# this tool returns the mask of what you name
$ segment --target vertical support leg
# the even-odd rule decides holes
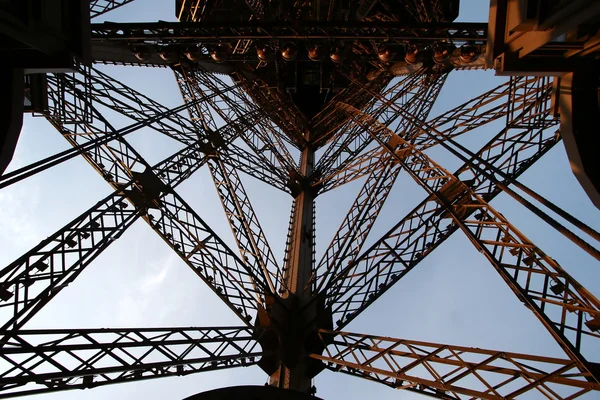
[[[307,315],[315,312],[313,307],[305,307],[312,301],[312,293],[310,289],[304,290],[310,279],[313,268],[313,228],[315,191],[307,183],[295,199],[295,205],[292,217],[290,244],[284,279],[286,283],[287,289],[282,295],[283,299],[288,299],[287,305],[290,313],[297,314],[296,318],[291,318],[292,324],[305,324],[314,320],[315,315]],[[270,376],[270,385],[279,387],[309,393],[311,389],[311,378],[308,373],[306,362],[307,358],[300,355],[299,360],[293,367],[281,364],[277,371]],[[308,146],[301,152],[300,171],[302,176],[310,176],[314,166],[314,150]],[[289,330],[303,336],[306,326],[297,326]]]

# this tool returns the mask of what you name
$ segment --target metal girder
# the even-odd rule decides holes
[[[185,102],[191,101],[199,97],[203,98],[205,95],[203,91],[199,90],[199,86],[195,81],[194,73],[184,64],[180,64],[172,68],[176,78],[179,89]],[[189,111],[192,121],[206,130],[216,130],[217,126],[211,113],[211,109],[208,102],[200,102],[197,107],[191,108]],[[224,95],[224,92],[214,92],[214,96]],[[228,89],[233,91],[233,85]]]
[[[405,110],[424,119],[428,118],[430,112],[440,93],[449,73],[436,73],[425,76],[421,87],[416,92],[413,98],[409,100],[399,101],[393,101],[382,96],[377,99],[384,104],[382,111],[382,119],[387,122],[386,126],[396,132],[412,131],[410,121],[400,115],[394,109],[390,107],[390,103],[398,107],[401,103]],[[373,95],[370,89],[369,94]]]
[[[491,90],[464,103],[432,119],[428,123],[441,133],[439,137],[444,140],[456,137],[484,125],[502,118],[506,118],[509,126],[513,128],[535,126],[540,128],[556,123],[548,118],[548,106],[552,91],[552,83],[546,78],[515,77]],[[385,165],[389,157],[388,153],[380,148],[374,148],[362,154],[329,176],[327,181],[323,183],[323,192],[333,189],[363,176]],[[417,129],[411,127],[406,137],[414,137],[414,143],[424,149],[436,145],[435,141]],[[521,114],[524,109],[528,110],[527,114]]]
[[[198,128],[206,131],[214,138],[212,146],[220,152],[227,163],[272,186],[285,191],[287,187],[288,177],[270,163],[265,164],[266,157],[260,153],[252,154],[232,143],[225,147],[221,142],[221,135],[210,134],[219,128],[212,114],[210,106],[219,108],[212,102],[200,102],[197,107],[188,108],[192,121]],[[197,98],[207,98],[199,85],[195,83],[194,74],[182,65],[178,68],[173,69],[185,103],[195,102]],[[248,127],[256,125],[264,117],[256,110],[252,110],[236,118],[237,124],[229,124],[232,135],[247,137]],[[234,90],[234,85],[211,92],[211,96],[218,98]],[[227,116],[228,119],[234,116]]]
[[[129,3],[133,2],[135,0],[90,0],[90,16],[92,19]]]
[[[224,148],[219,149],[223,161],[230,166],[278,189],[289,192],[288,179],[283,177],[269,168],[266,168],[262,163],[262,159],[251,153],[233,143]],[[242,126],[236,126],[233,130],[236,134]],[[247,122],[244,122],[244,127]]]
[[[549,113],[551,105],[549,105],[553,90],[551,78],[541,77],[512,77],[507,82],[448,111],[427,122],[441,132],[440,138],[447,140],[501,118],[506,118],[507,127],[515,128],[524,128],[535,127],[542,129],[556,124],[555,119]],[[425,149],[437,144],[435,140],[416,129],[416,138],[414,144],[420,148]]]
[[[343,157],[344,153],[353,154],[357,154],[365,148],[372,140],[353,124],[351,120],[346,118],[342,120],[342,125],[329,128],[327,132],[321,134],[319,144],[321,147],[328,143],[329,145],[319,159],[316,166],[316,171],[331,171],[335,169],[334,165],[336,161],[340,162],[339,158],[345,159],[349,156]],[[414,97],[419,90],[423,88],[422,82],[426,78],[418,71],[401,79],[383,92],[384,96],[392,101],[401,101],[404,103]],[[365,107],[365,111],[378,118],[382,115],[386,105],[374,97]],[[327,120],[335,120],[331,115],[340,114],[332,102],[330,105],[316,121],[319,125],[326,125]],[[356,90],[363,95],[365,91],[357,88]],[[385,121],[386,124],[391,121]]]
[[[282,388],[308,393],[312,385],[313,378],[306,354],[311,335],[311,328],[322,318],[316,308],[310,306],[314,299],[309,282],[312,273],[315,260],[315,192],[307,185],[295,196],[290,221],[286,253],[283,290],[280,300],[289,309],[284,315],[275,311],[266,320],[273,318],[282,333],[277,339],[284,349],[283,357],[288,358],[292,354],[296,354],[295,361],[276,364],[274,369],[268,372],[270,376],[270,385]],[[300,170],[303,176],[309,176],[314,165],[314,150],[308,145],[302,152],[300,162]]]
[[[336,101],[344,101],[352,103],[358,108],[372,110],[377,106],[378,99],[372,97],[364,90],[362,90],[362,85],[351,82],[348,88],[335,94],[320,112],[310,120],[315,128],[315,136],[313,146],[320,148],[335,139],[339,139],[340,130],[348,123],[349,118],[343,118],[344,114],[339,112],[335,106]],[[386,74],[381,73],[364,84],[378,92],[383,92],[386,97],[398,92],[398,90],[409,91],[412,80],[416,79],[417,74],[410,74],[405,77],[399,79],[394,85],[387,87],[393,79]]]
[[[363,310],[387,290],[405,274],[413,268],[454,232],[459,228],[456,224],[443,221],[449,217],[443,213],[443,208],[433,197],[429,196],[417,206],[358,258],[354,264],[344,268],[333,280],[329,292],[340,327],[345,326]],[[516,130],[504,129],[478,152],[479,156],[491,162],[514,179],[521,174],[538,159],[556,144],[558,139],[554,133],[538,129]],[[475,176],[475,180],[468,182],[474,191],[488,201],[494,198],[500,191],[499,187],[483,177]],[[453,174],[467,182],[471,177],[462,176],[470,169],[466,163]]]
[[[442,219],[440,205],[432,202],[431,198],[420,204],[371,248],[371,253],[365,253],[361,263],[371,263],[367,270],[372,272],[360,272],[362,267],[355,265],[353,271],[364,279],[364,284],[357,284],[363,289],[353,288],[357,291],[349,296],[357,296],[361,300],[354,299],[355,306],[348,309],[343,309],[340,323],[345,326],[359,312],[385,291],[399,278],[416,264],[454,231],[458,228],[451,224],[444,229],[440,228]],[[484,147],[473,159],[483,159],[482,163],[487,162],[498,168],[498,176],[504,175],[505,183],[515,182],[516,177],[543,154],[556,142],[554,133],[550,132],[536,131],[558,123],[556,119],[551,117],[550,102],[550,87],[548,82],[535,82],[539,78],[526,85],[512,84],[511,88],[519,88],[523,95],[517,96],[514,89],[509,97],[506,129]],[[500,186],[479,173],[472,182],[472,187],[488,201],[502,190]],[[365,158],[369,157],[371,165],[378,168],[385,163],[386,159],[382,154],[381,159],[366,153]],[[466,163],[455,175],[468,171],[470,167]],[[595,232],[582,227],[585,232],[596,238]],[[394,258],[397,262],[404,260],[404,266],[394,265]],[[530,94],[536,87],[540,90],[540,94]],[[378,154],[389,153],[384,149],[377,149]],[[437,135],[444,136],[434,128],[431,129]],[[471,180],[472,176],[466,176],[463,180]],[[479,121],[486,121],[486,118],[477,117]],[[509,105],[515,100],[516,106]],[[515,129],[526,129],[519,132]]]
[[[181,65],[179,69],[174,69],[185,101],[192,101],[199,97],[207,99],[206,103],[200,103],[198,108],[189,107],[193,120],[201,124],[209,131],[217,129],[217,123],[213,115],[217,115],[225,122],[236,119],[245,125],[239,127],[236,133],[261,161],[262,168],[270,171],[271,175],[279,177],[283,182],[287,183],[290,171],[296,171],[295,162],[287,149],[280,139],[278,132],[265,130],[268,124],[256,108],[242,92],[232,84],[228,85],[213,75],[209,79],[207,71],[195,69],[190,69]],[[210,99],[205,93],[210,93]]]
[[[194,21],[201,21],[203,12],[206,12],[206,4],[204,0],[179,0],[176,4],[177,20]]]
[[[148,210],[148,222],[153,228],[175,251],[180,257],[245,323],[250,324],[254,313],[263,305],[266,283],[261,275],[257,276],[252,269],[241,260],[192,209],[182,198],[172,192],[162,197],[158,208]]]
[[[294,229],[294,216],[296,212],[296,199],[294,198],[291,205],[290,212],[290,216],[288,222],[288,229],[286,234],[285,251],[284,249],[283,267],[282,272],[284,276],[286,272],[291,255],[293,244],[292,238]],[[285,288],[279,288],[279,294],[285,294]]]
[[[158,186],[164,195],[159,197],[158,193],[154,193],[155,205],[147,211],[146,221],[209,286],[244,322],[249,323],[252,314],[263,300],[258,288],[264,288],[265,283],[251,271],[190,207],[162,179],[162,175],[143,176],[150,167],[143,159],[124,139],[119,139],[117,147],[110,143],[98,148],[102,157],[93,157],[85,155],[87,161],[117,190],[121,189],[121,185],[135,179],[148,180],[146,186]],[[104,133],[114,131],[101,114],[89,103],[89,99],[72,87],[67,75],[56,75],[57,87],[67,90],[58,94],[62,101],[71,97],[75,99],[74,103],[87,103],[86,107],[93,115],[93,125],[85,121],[66,124],[51,118],[54,125],[72,145],[76,145],[81,141],[94,138]],[[198,168],[203,164],[186,160],[179,160],[190,164],[189,169]],[[201,151],[205,151],[210,136],[204,138],[200,145]],[[78,129],[83,131],[86,135],[76,135]],[[180,165],[174,170],[178,172],[186,165]],[[136,205],[135,192],[131,202]],[[54,91],[49,87],[49,94]]]
[[[154,100],[148,97],[119,81],[102,72],[96,68],[92,68],[89,78],[89,86],[91,100],[96,104],[101,104],[127,117],[137,121],[158,114],[163,113],[166,107]],[[160,120],[153,124],[152,128],[161,133],[180,142],[184,143],[188,145],[197,141],[198,137],[197,129],[191,121],[180,114],[176,114]],[[198,103],[193,106],[199,106],[204,99],[199,97]]]
[[[86,79],[82,80],[75,78],[75,74],[53,74],[48,76],[48,85],[49,109],[46,118],[63,136],[74,147],[99,138],[116,131],[108,122],[100,112],[92,106],[89,96],[89,90],[81,88],[86,88]],[[143,172],[148,166],[137,152],[127,144],[123,138],[117,138],[82,155],[116,190],[120,184],[125,184],[132,180],[134,172]],[[86,78],[86,72],[82,71],[82,75]],[[116,157],[119,162],[114,162]]]
[[[393,388],[406,390],[441,399],[510,399],[525,395],[539,396],[550,399],[571,399],[593,390],[600,390],[600,384],[594,381],[589,374],[580,372],[576,363],[571,360],[550,357],[410,340],[343,332],[320,330],[319,336],[326,348],[324,355],[310,355],[315,359],[325,362],[330,370],[348,374],[384,384]]]
[[[211,174],[222,204],[242,257],[248,266],[252,268],[256,276],[263,276],[271,294],[276,293],[277,288],[281,286],[283,277],[253,208],[235,168],[224,164],[219,155],[209,159],[208,163]]]
[[[309,187],[305,187],[294,197],[289,228],[286,255],[284,261],[284,268],[285,285],[290,293],[308,297],[312,296],[312,289],[305,292],[305,288],[310,288],[309,284],[315,259],[315,207],[315,191]],[[310,175],[314,166],[314,149],[306,147],[301,154],[300,167],[303,176]]]
[[[214,119],[213,114],[217,115],[225,121],[240,117],[258,109],[233,82],[226,83],[216,75],[209,72],[196,65],[182,63],[173,69],[178,73],[183,75],[183,80],[188,87],[192,97],[205,96],[209,93],[216,94],[216,96],[206,103],[206,111],[213,111],[200,116],[204,119]]]
[[[314,272],[310,283],[315,286],[314,292],[320,292],[323,286],[329,278],[336,275],[337,271],[343,266],[352,263],[358,255],[386,200],[401,169],[396,163],[389,162],[386,166],[370,174],[355,200]]]
[[[4,331],[0,349],[0,357],[3,362],[0,368],[0,398],[5,398],[73,389],[84,389],[110,384],[173,376],[181,376],[206,371],[253,365],[262,354],[248,327],[174,328],[70,329]]]
[[[268,21],[261,19],[243,22],[224,24],[205,21],[195,22],[117,23],[92,24],[92,56],[96,62],[111,63],[125,65],[170,66],[192,46],[198,50],[191,59],[211,71],[229,74],[234,71],[234,64],[259,61],[256,51],[248,51],[254,43],[270,42],[271,46],[280,47],[282,41],[296,40],[316,42],[328,47],[332,41],[345,42],[353,51],[353,60],[357,62],[381,64],[375,55],[377,48],[375,43],[384,43],[394,46],[430,46],[436,42],[449,43],[454,46],[474,45],[483,50],[487,41],[487,25],[480,23],[411,23],[372,21],[342,21],[338,22],[324,21]],[[211,48],[228,41],[234,51],[227,56],[227,63],[217,65],[210,55]],[[459,52],[454,52],[449,64],[457,68],[484,68],[483,57],[474,62],[464,63],[458,57]],[[170,48],[175,59],[162,57],[154,51],[158,48]],[[389,71],[396,75],[405,74],[407,67],[397,63]],[[142,57],[136,56],[135,49],[144,49]]]
[[[398,113],[385,113],[390,102],[398,102],[403,106],[415,109],[424,109],[425,117],[435,101],[446,76],[433,78],[427,75],[423,75],[419,72],[409,76],[395,84],[385,92],[386,101],[377,101],[368,109],[368,113],[375,118],[383,118],[383,124],[390,127],[398,118]],[[373,140],[361,127],[349,120],[343,128],[337,130],[337,132],[328,148],[324,152],[316,166],[316,170],[321,178],[315,181],[315,186],[325,182],[339,170],[341,170],[363,151]],[[421,107],[426,103],[428,107]]]
[[[245,0],[246,5],[249,7],[253,14],[255,20],[256,19],[261,19],[261,18],[264,14],[264,8],[263,0]]]
[[[47,169],[101,146],[109,142],[123,137],[155,122],[160,119],[174,114],[187,108],[189,105],[185,104],[160,114],[155,115],[105,135],[93,139],[64,151],[55,154],[18,169],[2,175],[0,178],[0,189],[8,186]]]
[[[205,22],[201,20],[206,17],[210,12],[210,8],[214,5],[203,0],[179,0],[177,3],[177,19],[183,22]],[[244,0],[245,3],[253,13],[252,19],[260,19],[264,13],[264,5],[262,0]]]
[[[336,171],[336,173],[331,175],[324,182],[320,194],[333,190],[339,187],[368,175],[386,166],[389,156],[386,151],[379,148],[375,148],[364,152],[355,158],[352,162],[347,164],[341,169]]]
[[[275,175],[263,166],[261,160],[233,143],[239,132],[248,125],[262,119],[258,113],[254,112],[220,127],[213,132],[195,124],[193,119],[186,118],[179,114],[169,114],[150,125],[156,131],[188,145],[197,142],[198,135],[202,135],[206,140],[207,145],[205,151],[210,153],[213,148],[218,148],[227,153],[226,162],[239,170],[282,190],[286,190],[287,179]],[[166,114],[170,110],[164,106],[96,69],[92,68],[87,80],[89,93],[91,100],[136,121],[142,121],[149,117],[153,117]],[[200,95],[192,97],[184,95],[184,99],[189,106],[188,110],[195,110],[212,97],[216,97],[234,89],[232,87],[221,93],[212,93],[206,97]],[[75,77],[73,81],[82,86],[84,81]]]
[[[516,178],[561,139],[547,130],[558,122],[551,117],[549,80],[516,79],[425,123],[450,68],[481,68],[487,33],[486,24],[381,22],[396,20],[436,21],[449,15],[457,0],[406,1],[398,7],[371,1],[325,4],[299,1],[288,5],[268,5],[261,0],[244,0],[254,15],[239,0],[238,22],[225,24],[227,1],[177,0],[184,22],[92,24],[92,53],[98,61],[170,66],[174,70],[191,117],[186,118],[96,70],[80,69],[81,76],[50,76],[48,119],[73,146],[67,157],[79,153],[110,183],[114,192],[0,273],[0,310],[9,320],[0,330],[0,398],[56,391],[254,364],[258,356],[271,385],[312,393],[312,379],[328,361],[328,367],[395,387],[439,398],[513,398],[525,394],[567,399],[600,388],[600,365],[583,357],[600,336],[600,303],[488,204],[501,191],[518,200],[515,187],[556,212],[557,207],[521,184]],[[536,315],[569,356],[569,360],[338,332],[330,330],[332,308],[340,327],[347,324],[459,228],[487,258],[516,295]],[[256,324],[253,328],[203,328],[20,330],[24,324],[141,216],[247,325]],[[326,108],[308,121],[287,82],[277,81],[295,68],[289,61],[282,72],[281,45],[289,41],[308,48],[317,43],[336,57],[344,46],[349,60],[341,64],[311,64],[336,85],[320,87]],[[240,170],[294,196],[284,263],[281,273],[240,180]],[[242,257],[237,256],[173,189],[207,162]],[[315,270],[315,196],[366,174],[367,180],[321,261]],[[401,168],[429,193],[426,200],[363,254],[359,253]],[[188,146],[153,168],[122,137],[130,131],[149,124],[155,130]],[[506,128],[475,155],[452,138],[505,116]],[[378,58],[384,44],[399,49],[417,45],[425,67],[381,94],[394,75],[407,74],[419,67],[402,61],[386,63]],[[438,144],[466,163],[452,175],[422,153]],[[117,131],[102,113],[106,107],[138,122]],[[96,17],[133,0],[90,1],[91,15]],[[264,43],[277,55],[264,70],[252,46]],[[233,48],[226,63],[214,62],[216,44]],[[523,198],[523,205],[549,223],[550,217]],[[600,241],[600,233],[571,218],[573,224]],[[345,20],[356,18],[361,22],[323,22],[346,12]],[[315,166],[315,151],[326,146],[322,160]],[[439,53],[445,49],[450,59],[440,63]],[[303,47],[297,62],[309,62]],[[299,164],[289,152],[301,151]],[[266,352],[254,351],[258,339]],[[558,208],[558,215],[568,220],[570,216]]]
[[[184,149],[147,171],[137,173],[135,178],[118,184],[118,189],[9,265],[0,272],[1,292],[0,312],[3,330],[20,327],[56,295],[77,277],[89,263],[125,232],[146,210],[157,197],[161,196],[167,184],[172,188],[177,186],[203,163],[205,158],[196,144]],[[127,205],[134,195],[139,207],[133,209]],[[160,185],[153,181],[158,175],[163,176]],[[153,187],[143,187],[142,183],[154,183]],[[139,181],[140,176],[146,178]]]
[[[520,300],[531,310],[582,372],[589,374],[600,382],[597,365],[586,360],[581,351],[582,342],[585,338],[587,346],[600,336],[592,326],[583,322],[600,318],[600,301],[564,270],[556,260],[552,259],[515,228],[481,196],[462,181],[431,160],[420,150],[366,115],[356,117],[371,133],[381,146],[388,149],[419,185],[425,189],[434,200],[441,205],[446,218],[450,218],[467,236],[473,244],[490,262]],[[477,170],[471,163],[464,175],[478,176]]]
[[[385,101],[380,101],[379,111],[371,110],[368,115],[379,115],[383,120],[383,124],[394,131],[409,131],[406,137],[412,137],[416,132],[421,133],[414,129],[410,129],[408,121],[400,118],[398,113],[394,112],[389,108],[390,104],[395,104],[399,102],[402,107],[413,112],[422,118],[426,118],[431,110],[442,88],[446,78],[446,74],[439,75],[428,75],[423,78],[424,82],[416,88],[415,93],[409,98],[407,98],[408,92],[401,90],[393,94],[390,98]],[[346,167],[353,165],[353,161],[357,158],[364,160],[360,155],[372,142],[373,138],[358,125],[352,121],[347,125],[350,130],[358,133],[352,141],[348,141],[350,134],[346,140],[348,144],[345,151],[350,154],[346,157],[338,156],[331,168],[331,172],[318,181],[318,184],[323,186],[322,191],[331,190],[331,182],[333,178],[340,174],[340,171],[345,171]],[[339,184],[339,180],[332,181]],[[341,150],[337,150],[338,155]]]
[[[227,121],[235,117],[240,118],[250,113],[258,112],[258,108],[244,92],[233,82],[229,85],[224,82],[217,76],[197,67],[192,74],[187,75],[188,81],[193,83],[194,90],[199,93],[206,91],[220,94],[216,98],[210,99],[209,103],[216,114]],[[282,169],[287,172],[296,169],[296,163],[282,140],[281,133],[273,128],[266,118],[258,119],[255,124],[247,124],[246,129],[240,130],[239,135],[250,148],[259,156],[264,158],[277,169]],[[228,87],[235,87],[233,91],[227,92]],[[290,139],[285,139],[291,144],[294,142]]]
[[[132,171],[132,179],[128,182],[113,183],[117,190],[5,268],[0,273],[2,300],[0,307],[3,318],[2,329],[21,326],[82,272],[84,268],[125,231],[140,216],[145,216],[148,207],[153,207],[167,188],[174,188],[206,162],[206,157],[202,152],[202,147],[197,143],[185,148],[152,168],[140,172]],[[97,135],[97,139],[107,138],[108,142],[120,140],[118,135]],[[127,211],[128,201],[133,202],[137,209]],[[86,157],[92,157],[91,149],[87,149]]]
[[[305,118],[303,114],[292,101],[286,101],[278,91],[269,92],[262,86],[251,78],[237,80],[236,84],[240,86],[255,103],[261,105],[261,110],[268,115],[274,125],[278,127],[283,131],[281,135],[282,139],[291,145],[299,149],[304,148],[307,142],[304,136],[306,131],[310,130],[311,123]]]
[[[385,42],[402,44],[406,41],[417,42],[427,42],[444,40],[459,44],[467,41],[482,44],[487,41],[487,23],[418,23],[402,24],[395,22],[360,22],[350,21],[338,22],[316,21],[303,21],[292,24],[284,21],[274,21],[254,20],[256,21],[223,24],[205,21],[201,23],[188,22],[110,23],[92,24],[92,41],[104,41],[145,42],[154,41],[154,44],[191,43],[205,42],[210,43],[218,43],[222,40],[235,39],[269,40],[282,39],[324,40],[377,41],[385,40]]]
[[[442,6],[452,2],[447,1],[433,0],[428,2],[424,2],[421,0],[410,0],[403,3],[409,13],[416,19],[423,22],[440,21],[445,20],[445,13]],[[458,12],[458,2],[456,2],[457,6],[456,12]]]

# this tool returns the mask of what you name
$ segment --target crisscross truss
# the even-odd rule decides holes
[[[129,3],[133,2],[133,0],[90,0],[90,15],[92,19]]]
[[[573,398],[592,390],[600,389],[597,383],[590,385],[587,375],[581,373],[574,364],[568,360],[475,348],[334,331],[320,331],[320,339],[330,344],[324,355],[311,355],[316,359],[326,362],[329,369],[385,384],[394,388],[417,392],[444,399],[495,399],[516,398],[529,392],[535,392],[540,397],[559,399]]]
[[[147,379],[159,376],[187,375],[204,371],[243,366],[253,365],[262,354],[250,330],[245,327],[235,327],[217,328],[173,328],[117,329],[57,330],[37,331],[33,330],[5,331],[2,341],[3,348],[2,353],[3,371],[0,377],[0,384],[3,389],[2,397],[10,397],[11,392],[19,395],[61,390],[86,388],[138,379]],[[45,386],[45,389],[36,389],[31,383]]]
[[[385,67],[365,50],[382,40],[457,41],[485,41],[485,24],[427,25],[441,19],[444,11],[438,2],[423,8],[419,1],[406,2],[406,13],[416,20],[414,26],[400,26],[381,12],[350,26],[313,22],[300,25],[261,20],[275,11],[263,1],[243,1],[251,22],[225,27],[203,22],[209,11],[201,1],[180,1],[182,23],[125,24],[122,30],[110,24],[94,25],[94,40],[132,46],[137,39],[161,47],[162,64],[170,66],[183,103],[171,109],[105,73],[99,66],[79,67],[75,72],[46,74],[48,105],[43,115],[70,145],[70,149],[1,176],[0,190],[74,157],[83,157],[110,187],[112,192],[0,271],[0,398],[172,376],[258,364],[271,377],[270,384],[309,392],[312,377],[323,368],[356,376],[396,388],[443,399],[541,397],[567,400],[600,389],[600,301],[569,274],[568,269],[523,234],[492,203],[500,193],[511,198],[599,262],[599,233],[518,180],[523,174],[561,140],[554,89],[559,83],[550,77],[510,77],[496,87],[431,118],[432,109],[453,67],[420,63],[401,70]],[[481,253],[520,302],[526,306],[564,351],[560,358],[342,332],[344,328],[458,231]],[[93,329],[28,330],[27,323],[137,221],[144,221],[243,323],[242,327]],[[300,34],[319,41],[330,35],[353,41],[363,64],[338,65],[332,74],[347,85],[327,95],[320,111],[309,117],[291,100],[295,94],[233,65],[248,59],[248,49],[264,40],[291,40]],[[291,212],[283,260],[277,259],[244,185],[250,178],[290,195]],[[221,238],[177,191],[180,184],[206,165],[232,233],[231,239]],[[316,199],[361,178],[362,187],[321,258],[316,257]],[[427,193],[422,202],[383,233],[372,230],[399,176],[406,175]],[[152,166],[127,140],[126,135],[147,127],[178,143],[180,150]],[[232,64],[212,62],[209,53],[216,31],[223,38],[237,39]],[[207,46],[197,62],[167,53],[165,45],[191,45],[199,40]],[[480,149],[471,150],[461,136],[482,127],[498,130]],[[430,156],[439,148],[463,163],[452,173]],[[133,1],[90,1],[92,18]],[[281,70],[292,65],[275,61],[276,79],[290,79]],[[111,120],[116,114],[131,121],[126,127],[116,127]],[[100,61],[124,64],[106,52]],[[263,59],[254,72],[267,66]],[[368,2],[359,3],[363,13]]]

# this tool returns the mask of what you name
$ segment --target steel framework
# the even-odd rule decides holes
[[[275,12],[261,1],[246,1],[248,21],[229,25],[204,20],[209,2],[187,0],[178,2],[180,22],[91,24],[95,62],[142,66],[170,66],[185,103],[170,109],[94,67],[79,66],[75,72],[47,74],[47,119],[73,148],[0,176],[1,189],[76,156],[83,157],[111,187],[113,192],[0,271],[0,398],[96,386],[258,364],[270,377],[270,385],[311,393],[311,379],[325,369],[351,374],[392,387],[443,399],[481,398],[490,399],[513,398],[529,392],[552,399],[570,399],[600,388],[600,365],[593,353],[600,341],[600,301],[489,203],[500,194],[508,195],[600,262],[600,234],[518,180],[521,175],[562,139],[554,99],[555,78],[514,76],[504,83],[431,119],[430,113],[451,69],[465,67],[456,61],[410,64],[399,70],[382,61],[382,45],[422,46],[435,55],[446,45],[476,50],[486,42],[486,24],[460,24],[444,21],[442,2],[405,2],[413,23],[400,26],[392,9],[358,21],[335,22],[307,18],[301,2],[291,7],[299,14],[298,20],[269,21],[265,16]],[[458,230],[482,253],[516,297],[532,312],[565,352],[560,358],[342,332],[344,328]],[[27,329],[26,323],[138,220],[144,220],[244,323],[241,327],[188,327],[109,329]],[[275,46],[300,38],[318,46],[320,41],[352,43],[349,60],[330,71],[322,67],[321,75],[346,82],[315,115],[307,116],[299,99],[292,101],[280,93],[296,94],[287,84],[265,82],[259,71],[271,64],[247,50],[267,40]],[[245,189],[240,172],[293,196],[284,260],[275,257]],[[238,249],[231,249],[175,189],[205,164],[210,172]],[[361,178],[362,187],[321,259],[316,259],[315,198]],[[366,249],[367,239],[399,175],[406,174],[427,193],[425,199]],[[183,149],[152,166],[124,137],[146,126],[180,143]],[[460,136],[486,125],[502,126],[493,138],[475,152],[467,148]],[[431,159],[429,149],[446,149],[464,164],[452,173]],[[92,19],[132,1],[95,1],[91,1]],[[116,129],[103,111],[107,109],[134,120],[128,127]],[[233,43],[227,64],[219,61],[213,50],[224,42]],[[271,74],[284,81],[289,65],[279,60]],[[357,12],[367,15],[370,2],[358,2]],[[235,65],[253,65],[253,73]],[[140,47],[156,49],[152,56]]]

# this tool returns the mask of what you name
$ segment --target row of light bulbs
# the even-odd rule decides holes
[[[410,64],[415,64],[421,61],[422,57],[422,52],[419,47],[413,46],[406,49],[387,47],[388,46],[378,49],[377,56],[379,60],[386,63],[397,61],[404,52],[404,61]],[[454,46],[446,44],[440,44],[433,49],[432,56],[434,62],[441,64],[447,62],[454,50]],[[459,59],[465,63],[470,63],[476,60],[480,53],[479,49],[475,46],[471,45],[465,45],[460,48]],[[324,46],[317,44],[312,46],[308,47],[308,56],[310,60],[317,62],[321,61],[327,56],[327,51]],[[295,43],[288,43],[280,49],[282,59],[286,61],[295,61],[298,51]],[[347,57],[347,49],[343,46],[335,46],[330,49],[329,57],[333,63],[340,63]],[[270,61],[273,57],[273,52],[267,45],[257,47],[257,55],[260,61]]]
[[[377,56],[380,61],[387,63],[398,61],[403,53],[403,60],[411,65],[422,61],[422,50],[416,46],[405,48],[383,46],[377,52]],[[348,54],[348,50],[344,45],[339,45],[328,48],[320,44],[315,44],[307,47],[308,59],[317,62],[323,61],[328,56],[333,63],[342,63]],[[454,50],[454,46],[447,44],[439,44],[433,48],[431,53],[434,62],[441,64],[447,62]],[[232,52],[230,44],[219,44],[209,49],[209,56],[216,62],[224,62]],[[465,63],[472,63],[479,55],[479,49],[472,45],[465,45],[460,48],[459,59]],[[295,43],[289,42],[278,49],[283,60],[290,62],[296,60],[298,53],[298,49]],[[158,55],[164,62],[174,62],[179,59],[180,53],[178,49],[166,46],[158,51]],[[276,52],[268,45],[260,45],[255,48],[259,60],[265,62],[272,61]],[[151,51],[149,47],[133,47],[133,52],[136,58],[141,61],[147,61],[151,56]],[[201,54],[199,48],[191,48],[184,51],[183,55],[191,61],[196,62],[200,60]]]
[[[409,64],[415,64],[423,60],[423,50],[416,46],[412,46],[405,49],[404,52],[400,49],[396,49],[388,47],[382,47],[377,53],[378,59],[383,62],[388,63],[395,61],[401,58],[402,53],[404,53],[404,61]],[[431,57],[436,64],[443,64],[447,62],[456,48],[452,45],[448,44],[439,44],[431,49]],[[472,63],[479,57],[480,51],[477,46],[466,44],[460,48],[459,59],[464,63]]]

